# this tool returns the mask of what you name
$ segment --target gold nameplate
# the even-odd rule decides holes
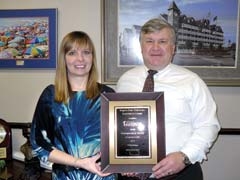
[[[6,148],[0,148],[0,159],[4,159],[7,158],[7,153]]]

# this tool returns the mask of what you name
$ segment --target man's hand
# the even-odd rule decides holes
[[[174,152],[169,154],[152,168],[155,178],[159,178],[170,175],[175,174],[179,172],[185,168],[185,164],[183,162],[183,154],[182,156],[181,152]]]

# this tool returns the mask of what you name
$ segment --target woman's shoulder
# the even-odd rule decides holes
[[[50,84],[44,88],[41,94],[42,99],[44,97],[50,97],[54,96],[54,90],[55,86],[52,84]]]
[[[115,90],[109,86],[108,86],[104,84],[98,83],[99,89],[100,87],[100,91],[101,93],[106,92],[115,92]]]
[[[51,84],[47,85],[44,89],[43,92],[53,92],[55,87],[53,84]]]

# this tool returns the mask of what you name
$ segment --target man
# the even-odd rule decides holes
[[[154,91],[160,91],[164,92],[165,106],[166,155],[166,157],[152,167],[153,174],[150,176],[157,179],[163,179],[169,177],[175,180],[203,180],[202,170],[200,164],[206,157],[206,155],[217,137],[220,127],[216,114],[216,105],[211,94],[203,80],[196,74],[180,66],[171,63],[174,56],[176,39],[174,28],[169,24],[163,20],[159,19],[151,19],[142,26],[140,34],[140,42],[144,65],[135,67],[122,75],[119,80],[116,87],[116,92],[141,92],[149,70],[153,70],[158,71],[154,75]]]

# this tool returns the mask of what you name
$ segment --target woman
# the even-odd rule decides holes
[[[53,163],[52,172],[52,180],[58,180],[68,179],[73,180],[111,180],[115,179],[115,175],[101,172],[99,163],[100,153],[100,93],[109,92],[115,92],[111,88],[97,82],[96,55],[94,46],[92,41],[86,33],[79,31],[74,31],[65,36],[61,43],[60,50],[56,72],[55,85],[50,85],[46,87],[39,98],[32,122],[31,135],[31,141],[34,155],[39,157],[42,162],[49,161]]]

